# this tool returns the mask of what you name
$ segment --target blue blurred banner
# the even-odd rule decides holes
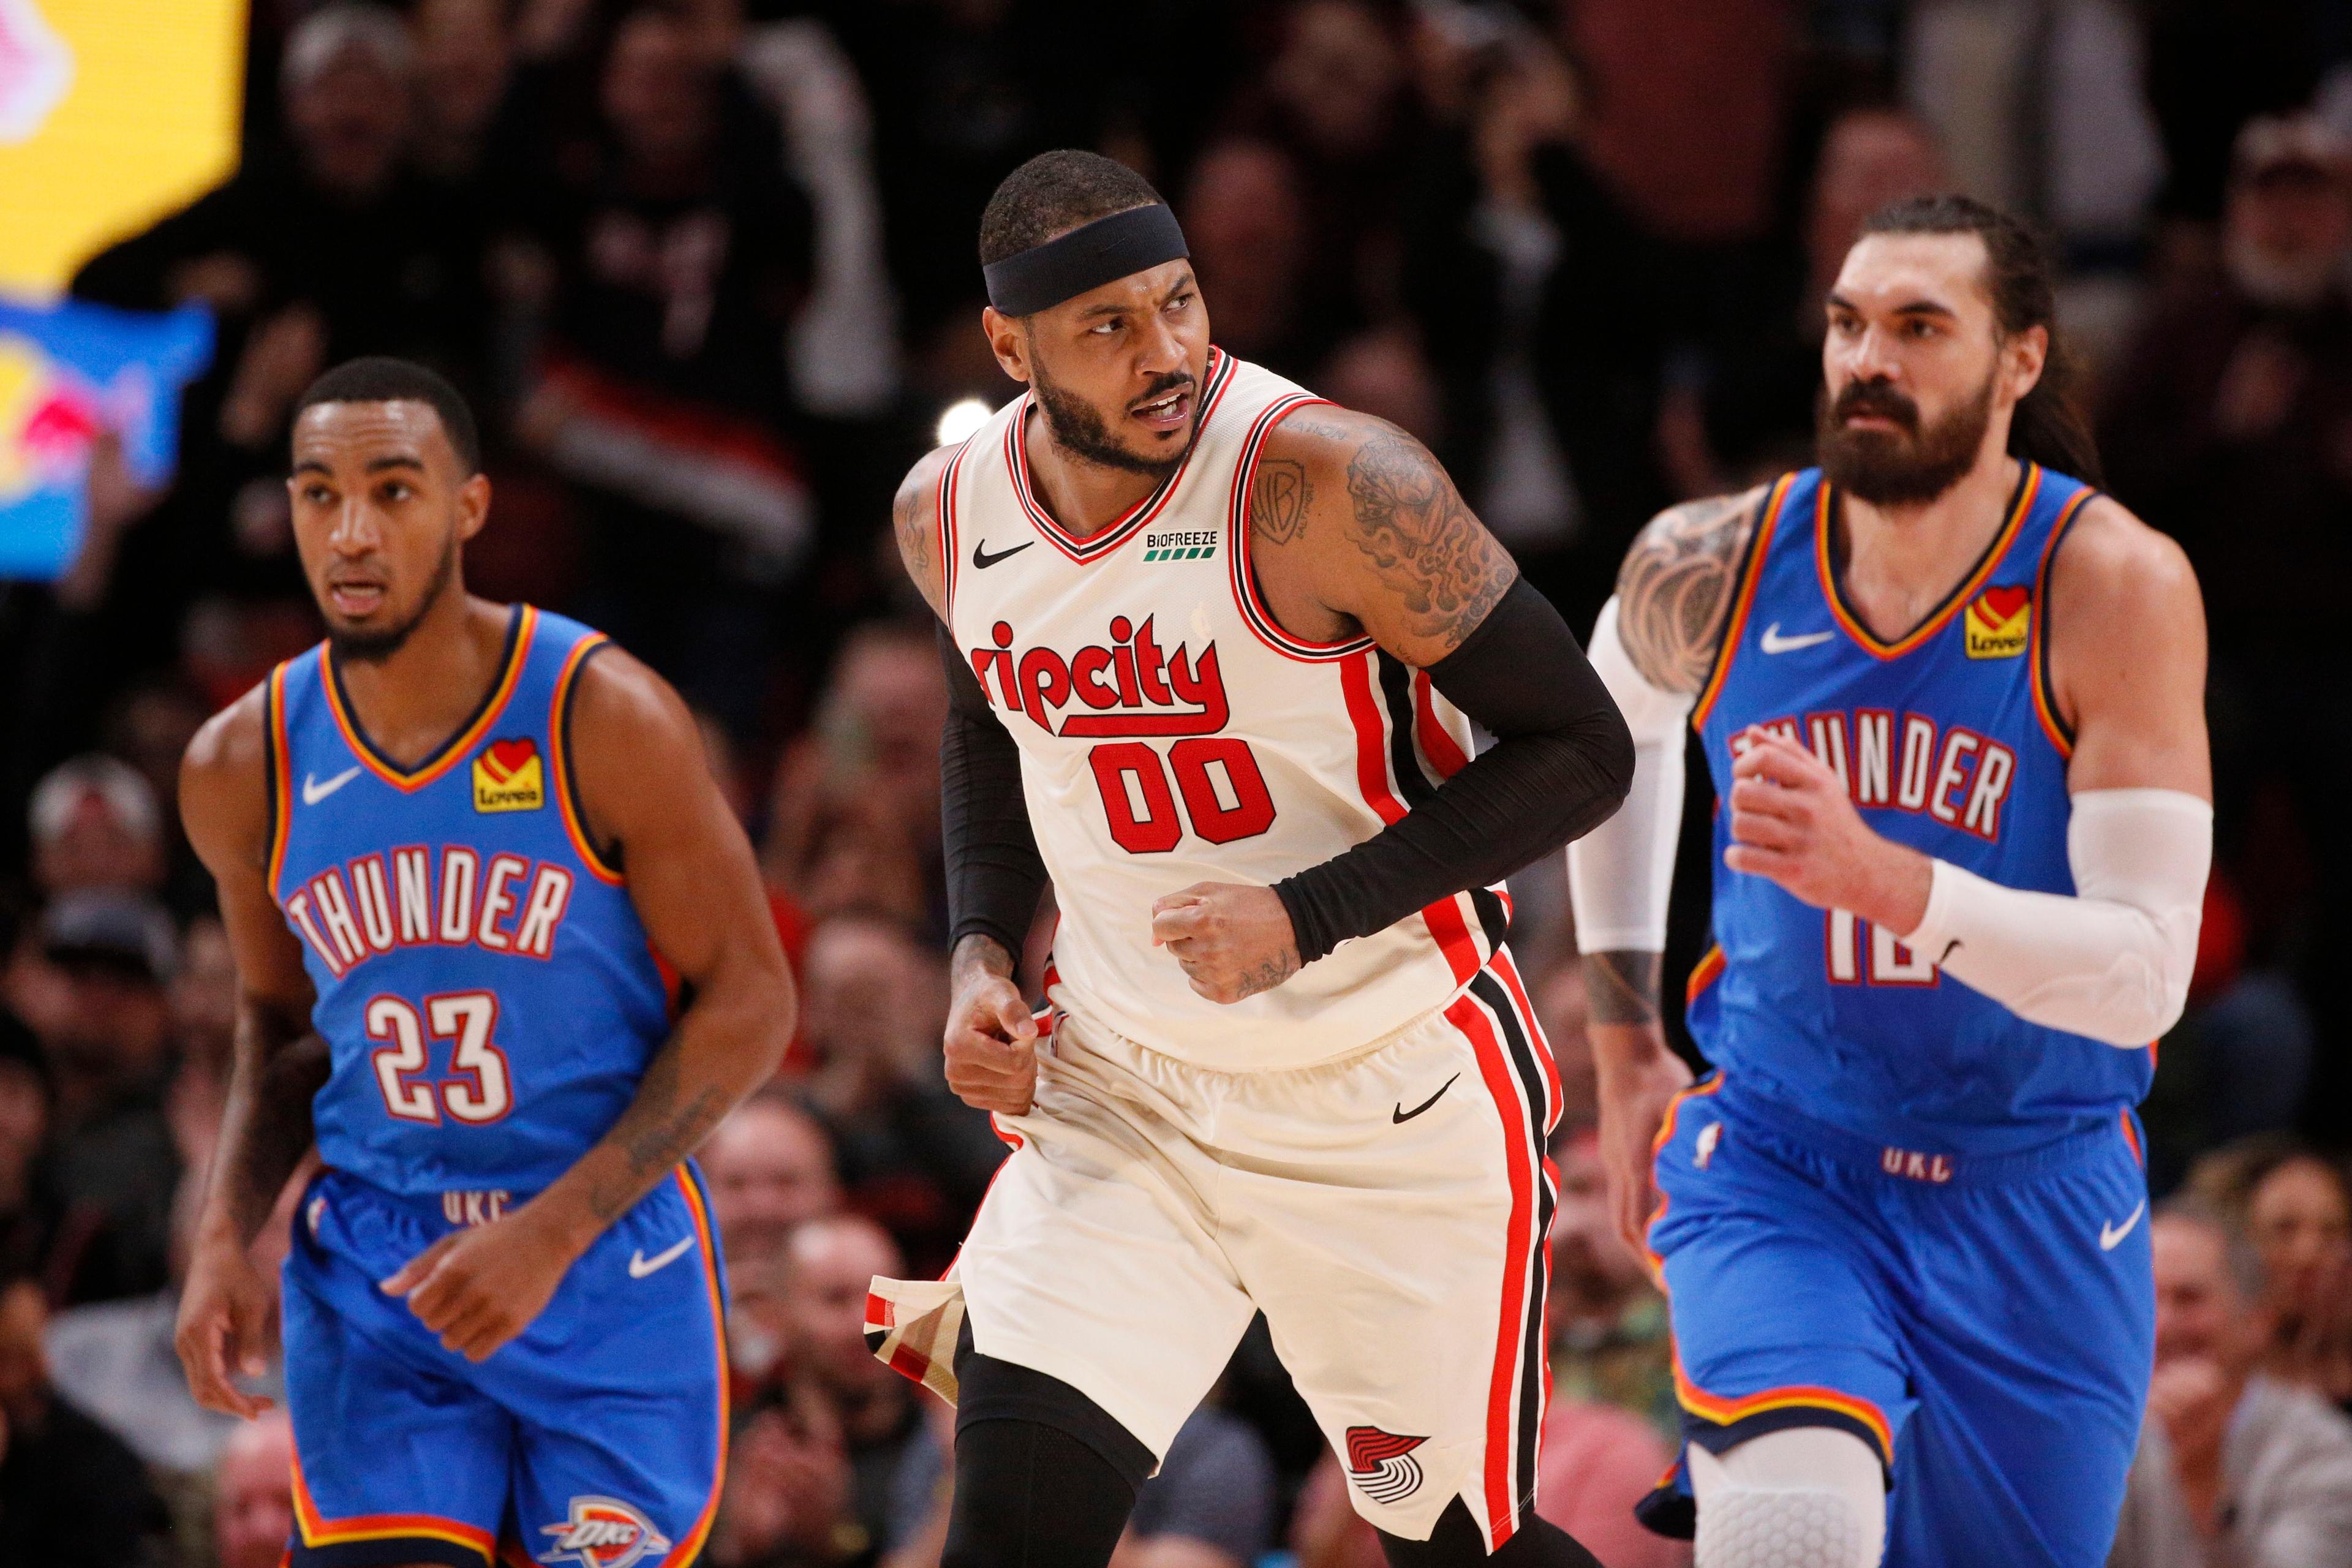
[[[87,520],[86,489],[94,443],[107,430],[118,435],[128,475],[143,489],[160,489],[170,481],[176,464],[180,391],[209,367],[215,333],[209,313],[194,306],[163,314],[129,312],[73,301],[34,305],[0,297],[0,578],[53,580],[72,562]]]

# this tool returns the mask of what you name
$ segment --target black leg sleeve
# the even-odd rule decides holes
[[[1495,1568],[1602,1568],[1596,1557],[1559,1528],[1528,1512],[1512,1538],[1490,1556],[1476,1524],[1464,1501],[1458,1496],[1441,1516],[1428,1542],[1413,1542],[1381,1531],[1381,1541],[1390,1568],[1479,1568],[1489,1563]]]
[[[953,1500],[941,1568],[1105,1568],[1120,1536],[1141,1485],[1156,1465],[1151,1451],[1085,1394],[1051,1375],[974,1352],[967,1320],[956,1356],[959,1383]]]

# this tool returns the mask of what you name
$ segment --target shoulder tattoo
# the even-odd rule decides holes
[[[892,521],[899,552],[910,574],[920,580],[933,566],[934,528],[930,519],[925,516],[924,499],[932,486],[917,481],[928,465],[919,465],[900,486],[893,500]]]
[[[1443,468],[1420,442],[1392,426],[1381,425],[1358,445],[1346,472],[1357,545],[1415,619],[1418,632],[1448,647],[1459,646],[1507,591],[1517,573],[1511,558],[1471,513]]]
[[[1704,684],[1720,643],[1743,551],[1753,531],[1754,510],[1763,492],[1760,489],[1736,495],[1712,497],[1678,505],[1659,514],[1639,535],[1622,567],[1617,586],[1620,638],[1637,670],[1660,689],[1696,694]]]
[[[1253,537],[1261,542],[1280,545],[1298,537],[1305,530],[1313,492],[1304,463],[1289,458],[1268,458],[1260,459],[1250,489],[1249,522]]]

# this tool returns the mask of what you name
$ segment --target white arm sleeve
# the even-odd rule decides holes
[[[2128,1048],[2147,1045],[2181,1016],[2193,967],[2212,842],[2212,807],[2194,795],[2167,789],[2130,788],[2083,792],[2073,796],[2067,845],[2077,895],[2069,897],[2006,888],[1937,859],[1926,917],[1904,942],[1953,976],[2030,1021]]]
[[[1625,719],[1634,742],[1636,761],[1633,784],[1622,807],[1606,823],[1568,847],[1568,866],[1578,948],[1582,952],[1664,951],[1668,900],[1684,800],[1686,724],[1696,696],[1660,690],[1635,668],[1618,634],[1618,601],[1612,596],[1598,616],[1587,655]]]

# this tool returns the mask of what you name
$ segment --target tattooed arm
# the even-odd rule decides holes
[[[1620,570],[1615,601],[1617,638],[1636,674],[1660,693],[1695,697],[1713,667],[1728,616],[1733,586],[1764,492],[1760,488],[1739,494],[1705,498],[1671,508],[1656,516],[1637,537]],[[1659,953],[1622,950],[1586,952],[1584,965],[1592,1023],[1601,1025],[1655,1026],[1659,1019]]]
[[[1619,1229],[1637,1246],[1655,1205],[1650,1148],[1668,1104],[1691,1076],[1665,1042],[1660,1011],[1660,935],[1681,813],[1685,720],[1717,657],[1741,559],[1754,529],[1761,490],[1687,502],[1658,515],[1638,537],[1621,571],[1616,595],[1594,634],[1594,659],[1632,721],[1638,758],[1634,783],[1625,812],[1570,851],[1570,880],[1580,933],[1590,934],[1583,960],[1598,1093],[1601,1152]]]
[[[892,528],[899,554],[909,579],[935,615],[945,616],[945,569],[939,558],[937,490],[940,476],[958,448],[941,446],[919,459],[904,478],[892,501]]]
[[[585,829],[608,862],[626,870],[628,891],[653,945],[678,976],[684,1005],[669,1037],[649,1060],[633,1100],[606,1134],[545,1191],[496,1223],[445,1237],[384,1282],[449,1349],[479,1362],[528,1326],[544,1307],[570,1267],[599,1236],[677,1166],[731,1109],[772,1076],[794,1027],[795,997],[750,846],[707,767],[694,719],[673,689],[635,659],[608,646],[581,670],[571,732]]]
[[[1283,629],[1309,641],[1336,641],[1365,634],[1408,665],[1426,668],[1454,650],[1491,612],[1518,574],[1510,555],[1471,512],[1445,471],[1420,442],[1386,421],[1349,410],[1312,405],[1285,420],[1267,437],[1251,485],[1250,552],[1262,595]]]
[[[1271,987],[1346,940],[1371,935],[1441,899],[1497,880],[1603,820],[1622,799],[1632,774],[1633,749],[1622,720],[1555,609],[1519,577],[1509,556],[1472,515],[1442,468],[1418,442],[1383,421],[1342,410],[1313,408],[1276,427],[1251,482],[1250,564],[1277,621],[1293,635],[1327,642],[1366,634],[1396,660],[1425,670],[1436,690],[1496,736],[1496,743],[1440,784],[1423,779],[1405,815],[1341,854],[1265,889],[1197,883],[1154,906],[1154,940],[1168,944],[1200,994],[1226,1002]]]

